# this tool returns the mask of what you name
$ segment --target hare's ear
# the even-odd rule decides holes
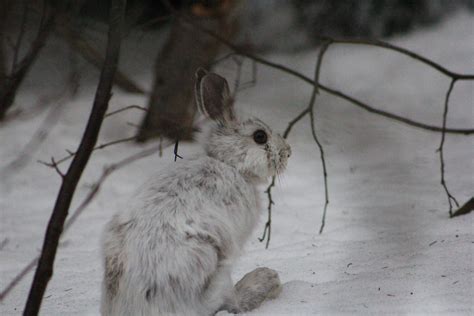
[[[224,78],[214,73],[210,73],[200,67],[196,72],[195,93],[195,98],[197,106],[201,113],[213,120],[224,123],[229,123],[236,120],[233,108],[233,100],[232,100],[227,82]]]

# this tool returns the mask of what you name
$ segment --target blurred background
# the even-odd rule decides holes
[[[253,53],[297,53],[319,45],[323,36],[385,39],[435,24],[456,11],[474,11],[474,0],[346,0],[342,1],[320,0],[267,0],[255,1],[233,0],[218,0],[186,1],[170,1],[175,9],[193,18],[196,24]],[[135,94],[147,95],[147,114],[143,119],[137,132],[137,140],[143,142],[160,135],[172,138],[192,139],[192,124],[195,113],[192,97],[193,74],[197,67],[211,68],[228,52],[224,46],[198,29],[183,24],[173,17],[164,2],[156,0],[130,0],[127,5],[125,31],[125,44],[122,50],[121,67],[116,79],[117,88]],[[33,64],[40,63],[36,67],[52,68],[47,59],[37,60],[47,42],[55,41],[56,61],[61,61],[61,67],[54,66],[54,71],[48,74],[48,87],[64,80],[62,76],[69,70],[68,82],[72,91],[79,90],[80,80],[91,67],[100,69],[104,57],[109,1],[80,0],[72,1],[22,0],[1,0],[0,43],[0,121],[20,111],[31,111],[30,107],[20,108],[15,106],[15,97],[21,94],[21,86]],[[153,69],[153,77],[145,83],[136,81],[139,74],[148,73]]]

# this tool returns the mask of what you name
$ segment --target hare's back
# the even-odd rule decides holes
[[[237,208],[251,208],[255,202],[255,191],[252,185],[248,183],[235,168],[210,157],[202,157],[202,158],[186,161],[172,165],[167,170],[160,172],[151,178],[138,192],[138,198],[134,196],[135,205],[131,207],[131,211],[137,213],[150,213],[150,216],[159,216],[166,217],[170,213],[174,219],[182,215],[187,218],[219,208],[221,213]]]

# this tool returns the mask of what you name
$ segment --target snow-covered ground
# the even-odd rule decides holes
[[[267,251],[257,238],[262,232],[267,213],[262,209],[262,221],[234,270],[235,281],[257,266],[268,266],[279,272],[284,288],[279,298],[265,303],[251,314],[271,315],[352,314],[473,314],[473,256],[474,238],[472,214],[453,219],[448,218],[446,197],[440,183],[439,163],[437,151],[441,135],[403,125],[361,110],[346,102],[323,93],[317,100],[317,129],[325,148],[328,167],[330,201],[325,232],[318,234],[324,201],[324,189],[319,154],[311,136],[307,118],[298,124],[289,138],[293,151],[288,168],[273,192],[275,201],[271,244]],[[0,181],[1,241],[4,245],[0,252],[0,288],[4,288],[32,257],[37,255],[42,244],[44,231],[61,181],[54,171],[34,161],[64,156],[66,149],[76,149],[91,106],[96,81],[92,75],[85,75],[79,96],[67,103],[50,136],[25,168],[15,174],[3,172]],[[154,155],[116,172],[104,185],[99,195],[62,239],[55,265],[54,276],[48,287],[42,307],[42,315],[98,315],[102,267],[99,255],[99,237],[105,223],[152,171],[172,164],[172,150],[167,148],[162,158]],[[373,106],[434,125],[441,125],[444,96],[450,80],[422,64],[393,52],[367,47],[333,46],[326,55],[322,71],[322,82],[366,101]],[[280,72],[261,66],[258,70],[257,86],[239,93],[237,105],[241,112],[259,116],[277,130],[282,131],[290,119],[306,106],[311,92],[310,86]],[[396,44],[416,51],[455,71],[474,73],[474,16],[459,14],[440,25],[392,40]],[[464,202],[474,194],[474,137],[448,135],[445,146],[447,183],[460,202]],[[64,61],[53,54],[61,45],[52,43],[46,48],[42,63],[36,64],[32,77],[23,87],[18,102],[25,109],[50,90],[63,75]],[[43,113],[35,117],[13,120],[0,127],[0,160],[2,167],[15,158],[44,118]],[[98,151],[93,155],[76,193],[72,209],[80,202],[105,166],[142,149],[137,145],[129,143]],[[458,82],[452,95],[448,126],[468,128],[474,126],[474,83]],[[139,122],[142,112],[130,111],[106,120],[100,136],[100,143],[132,135],[136,132],[127,122]],[[0,315],[15,315],[22,311],[32,276],[31,272],[0,305]],[[302,53],[268,57],[312,76],[317,52],[313,50]],[[153,61],[128,48],[123,68],[130,71],[143,86],[149,87],[151,74],[133,70]],[[145,99],[115,91],[110,108],[115,109],[131,104],[145,104]],[[185,158],[201,149],[198,144],[180,144],[180,151]],[[148,44],[149,38],[128,39],[125,48]],[[229,64],[219,69],[232,77],[232,68]],[[82,65],[85,72],[96,72],[87,65]],[[244,76],[250,77],[250,68],[245,68]]]

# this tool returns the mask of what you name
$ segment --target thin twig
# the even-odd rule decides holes
[[[109,117],[122,112],[132,109],[137,109],[145,112],[149,111],[147,109],[141,106],[137,105],[131,105],[115,110],[106,114],[104,117],[105,118]]]
[[[98,180],[92,185],[90,190],[87,196],[83,199],[81,203],[76,209],[70,217],[65,224],[64,229],[65,232],[74,224],[77,219],[86,208],[97,195],[99,192],[101,187],[107,178],[114,172],[130,164],[139,160],[150,156],[159,151],[159,146],[153,146],[155,147],[138,152],[104,168],[102,173]],[[165,147],[168,147],[173,143],[169,142]]]
[[[51,157],[51,162],[50,164],[53,169],[55,169],[56,172],[60,175],[63,180],[65,176],[65,175],[60,169],[57,162],[55,161],[54,157]]]
[[[108,147],[119,144],[129,142],[136,140],[136,136],[131,136],[133,137],[128,137],[119,139],[101,144],[95,147],[94,147],[92,151],[94,151],[107,148]],[[68,155],[56,160],[56,164],[58,165],[76,156],[77,152],[75,152],[67,151]],[[50,163],[39,160],[38,162],[44,165],[49,167],[53,167],[54,166]]]
[[[311,130],[313,138],[317,144],[320,154],[323,172],[325,192],[325,202],[319,233],[320,234],[322,233],[325,226],[326,219],[326,215],[329,202],[328,181],[327,169],[325,159],[325,155],[323,147],[317,136],[314,120],[315,120],[314,115],[314,109],[312,109],[309,114],[310,120]]]
[[[271,229],[272,209],[272,205],[274,205],[274,200],[273,202],[271,190],[275,185],[275,176],[273,176],[270,184],[267,188],[265,192],[267,194],[268,198],[268,207],[267,205],[268,216],[266,224],[265,224],[263,233],[261,238],[258,238],[260,242],[262,242],[266,239],[266,243],[265,248],[268,249],[271,237]]]
[[[126,123],[127,125],[135,128],[135,129],[139,129],[141,126],[135,123],[128,121]]]
[[[0,302],[2,302],[11,291],[28,273],[36,266],[39,259],[39,256],[37,256],[29,262],[12,280],[3,290],[0,294]]]
[[[446,124],[449,105],[449,99],[454,86],[457,79],[452,79],[446,94],[444,105],[443,120],[442,127],[443,125],[443,131],[441,134],[441,138],[440,145],[438,149],[440,159],[441,179],[441,183],[446,193],[448,201],[449,207],[449,216],[452,217],[452,213],[453,207],[452,202],[454,202],[458,208],[459,204],[455,197],[451,194],[447,186],[445,179],[445,172],[444,149],[444,145],[446,133],[444,132]]]
[[[316,97],[318,93],[318,88],[322,62],[324,55],[329,47],[333,43],[330,41],[323,43],[318,56],[317,63],[315,71],[315,83],[313,91],[310,102],[308,108],[310,109],[309,113],[310,123],[312,135],[318,147],[320,154],[323,172],[325,192],[325,203],[319,233],[320,234],[322,233],[325,226],[327,209],[329,202],[328,179],[325,158],[324,150],[322,144],[319,140],[316,132],[315,123],[314,112]]]
[[[304,117],[309,113],[309,109],[307,108],[306,108],[302,111],[294,118],[288,123],[288,125],[283,134],[283,138],[287,139],[288,136],[295,124],[299,122]]]
[[[136,136],[132,136],[134,137],[129,137],[116,140],[101,144],[95,147],[92,151],[103,149],[114,145],[132,141],[136,140]],[[146,112],[147,110],[146,108],[136,105],[131,105],[124,107],[106,114],[103,119],[131,109],[138,109]],[[58,165],[70,159],[76,155],[76,153],[69,150],[65,150],[68,152],[68,155],[61,158],[56,161],[57,166]],[[39,160],[38,162],[49,167],[53,167],[53,164]]]
[[[395,51],[404,55],[412,58],[427,65],[445,75],[453,79],[462,80],[474,80],[474,74],[464,74],[458,73],[451,71],[439,64],[427,58],[407,49],[382,41],[374,39],[345,38],[336,38],[324,36],[316,36],[316,37],[325,41],[328,40],[335,44],[347,44],[371,46],[382,48],[390,50]]]
[[[318,56],[315,69],[315,84],[307,107],[289,122],[283,134],[283,138],[287,139],[293,127],[304,117],[309,114],[312,135],[319,149],[321,158],[324,177],[325,195],[325,204],[319,233],[321,234],[324,228],[325,224],[327,208],[329,203],[329,198],[327,176],[327,171],[324,152],[322,145],[317,136],[314,121],[314,108],[317,94],[318,94],[319,81],[323,57],[331,44],[331,41],[326,41],[321,47]],[[267,249],[271,238],[271,218],[272,206],[274,202],[272,198],[271,191],[275,184],[275,176],[273,176],[272,181],[265,191],[268,198],[268,205],[267,209],[268,213],[268,218],[264,228],[263,234],[259,241],[262,242],[267,238],[266,247]]]

